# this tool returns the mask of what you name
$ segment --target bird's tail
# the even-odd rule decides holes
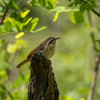
[[[27,59],[23,61],[18,65],[17,64],[17,68],[19,68],[29,61],[29,59]]]

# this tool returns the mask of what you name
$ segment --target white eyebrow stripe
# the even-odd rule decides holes
[[[51,38],[47,43],[47,46],[49,42],[55,38]]]

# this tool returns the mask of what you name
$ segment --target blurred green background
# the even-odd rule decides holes
[[[0,77],[0,83],[3,83],[6,87],[7,90],[3,89],[5,88],[0,88],[1,94],[0,92],[1,99],[8,100],[11,98],[8,94],[7,96],[5,92],[10,91],[10,92],[15,99],[13,100],[27,100],[27,92],[29,76],[30,71],[28,68],[30,65],[30,63],[25,64],[24,66],[19,69],[16,68],[17,65],[26,58],[29,53],[44,40],[49,37],[60,37],[61,39],[57,41],[56,46],[56,51],[53,57],[51,58],[53,70],[55,74],[56,79],[60,93],[60,98],[62,98],[62,100],[66,97],[70,97],[71,98],[67,100],[86,100],[90,89],[90,85],[93,77],[94,64],[94,60],[93,47],[90,34],[90,27],[86,25],[89,24],[86,10],[84,13],[85,20],[83,23],[79,24],[74,24],[70,21],[69,17],[69,13],[60,13],[58,18],[56,22],[53,22],[54,15],[55,13],[54,12],[46,14],[47,15],[42,15],[42,13],[47,11],[45,8],[41,7],[34,7],[36,8],[31,8],[31,10],[29,14],[29,16],[35,17],[39,17],[40,20],[38,24],[35,29],[37,29],[43,26],[47,26],[47,28],[41,31],[37,32],[33,34],[27,33],[21,38],[17,40],[15,38],[15,34],[11,34],[4,36],[0,37],[5,39],[5,41],[0,49]],[[97,31],[97,28],[100,22],[99,18],[91,12],[91,14],[95,29],[96,33],[96,38],[99,39],[99,34],[100,32]],[[100,80],[100,73],[98,76],[94,97],[94,100],[100,100],[100,84],[99,86]],[[20,49],[13,53],[9,49],[12,45],[17,43],[18,46],[18,43]],[[62,0],[59,0],[59,5],[67,7],[68,3],[66,0],[60,1]],[[16,45],[15,48],[12,49],[16,49]],[[83,99],[80,98],[85,98]]]

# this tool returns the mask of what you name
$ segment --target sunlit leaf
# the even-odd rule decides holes
[[[40,31],[46,28],[46,26],[45,26],[43,27],[42,27],[32,32],[33,33]]]
[[[83,24],[88,28],[90,28],[90,24],[86,23]]]
[[[0,45],[1,47],[4,41],[4,39],[0,39]]]
[[[75,11],[79,11],[79,9],[67,9],[63,6],[59,6],[55,8],[52,10],[60,13],[61,12],[68,12]]]
[[[54,22],[57,20],[58,16],[59,13],[57,12],[56,11],[53,21]]]
[[[27,21],[26,21],[24,25],[27,25],[32,19],[32,17],[30,17],[30,19],[29,17]]]
[[[24,34],[24,32],[20,32],[14,37],[17,39],[23,36]]]
[[[66,97],[65,100],[74,100],[74,99],[70,97]]]
[[[93,48],[95,51],[100,53],[100,50],[94,47]]]
[[[80,100],[85,100],[85,98],[81,98]]]
[[[20,16],[23,18],[25,18],[28,14],[30,11],[29,9],[23,12],[21,12]]]
[[[86,9],[86,4],[82,4],[80,7],[80,12],[83,13]]]
[[[17,45],[15,44],[8,44],[7,48],[7,52],[10,53],[14,53],[17,49]]]
[[[73,12],[73,10],[70,14],[70,18],[71,22],[75,24],[82,23],[84,21],[84,17],[83,17],[82,13],[81,13],[78,11]]]
[[[0,36],[3,32],[3,30],[0,26]]]
[[[47,9],[51,9],[54,8],[56,4],[56,0],[47,0],[48,5]]]
[[[11,23],[8,21],[7,20],[4,24],[4,27],[7,32],[10,32],[12,28]]]
[[[35,18],[29,23],[28,27],[28,31],[32,31],[36,26],[39,20],[39,18],[35,17],[37,18]]]

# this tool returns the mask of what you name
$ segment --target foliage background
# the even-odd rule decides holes
[[[31,50],[32,50],[44,40],[48,37],[54,36],[55,37],[60,37],[61,39],[57,41],[55,54],[51,59],[53,68],[58,85],[59,90],[60,92],[60,96],[61,100],[86,100],[90,89],[90,86],[93,75],[94,65],[94,60],[93,47],[90,34],[90,27],[87,15],[87,11],[84,12],[84,22],[83,22],[79,24],[73,24],[70,20],[70,12],[63,12],[59,14],[59,16],[55,22],[53,22],[54,16],[55,16],[55,12],[48,13],[44,15],[42,13],[47,11],[48,10],[43,7],[33,7],[35,8],[30,8],[30,11],[28,15],[33,17],[38,17],[39,21],[35,29],[37,29],[43,26],[47,26],[47,28],[41,31],[32,34],[27,32],[21,38],[17,39],[15,39],[16,32],[15,34],[11,34],[5,35],[0,36],[0,40],[2,38],[5,40],[3,44],[0,48],[0,86],[1,84],[0,91],[0,98],[6,100],[11,100],[12,97],[15,100],[19,99],[20,97],[20,100],[27,100],[27,91],[29,76],[29,71],[28,66],[29,68],[29,63],[24,65],[22,68],[18,69],[16,67],[17,63],[18,64],[25,59]],[[91,12],[91,16],[95,27],[94,29],[96,33],[96,39],[99,39],[99,32],[98,28],[100,21],[98,17],[99,16],[97,16]],[[99,100],[100,96],[100,84],[99,86],[100,78],[100,73],[98,76],[95,92],[94,95],[94,100]],[[57,6],[65,6],[67,10],[68,8],[69,1],[63,0],[64,1],[59,0],[59,3],[57,3]],[[97,11],[99,11],[99,8],[96,8]],[[18,47],[18,49],[16,49],[16,44]]]

